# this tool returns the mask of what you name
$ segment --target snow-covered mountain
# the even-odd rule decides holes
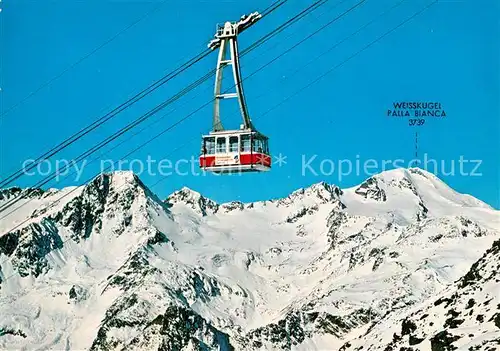
[[[322,182],[293,192],[287,198],[251,203],[234,202],[219,204],[188,188],[183,188],[161,201],[133,173],[121,172],[101,175],[85,186],[49,190],[9,188],[0,191],[0,208],[17,196],[24,199],[1,214],[0,233],[0,349],[140,350],[405,350],[500,349],[500,213],[473,197],[457,193],[433,175],[420,169],[398,169],[379,174],[348,190]]]

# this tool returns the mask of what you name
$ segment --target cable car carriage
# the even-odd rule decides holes
[[[218,25],[215,37],[208,46],[213,50],[219,48],[214,95],[213,126],[212,131],[207,135],[202,136],[202,146],[199,160],[201,169],[217,173],[235,173],[268,171],[271,167],[271,159],[268,138],[255,129],[250,119],[244,97],[239,62],[237,35],[261,18],[261,14],[253,13],[248,16],[243,16],[240,21],[235,23],[227,22],[222,26]],[[220,100],[236,98],[239,104],[239,108],[243,121],[239,130],[225,130],[222,125],[220,117]],[[232,65],[235,93],[221,93],[221,89],[224,67]],[[226,59],[228,49],[231,57]]]

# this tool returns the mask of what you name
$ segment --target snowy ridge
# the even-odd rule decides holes
[[[219,204],[188,188],[183,188],[161,201],[131,172],[120,172],[101,175],[88,184],[77,188],[33,192],[31,204],[7,217],[0,230],[0,349],[17,349],[38,346],[53,349],[126,350],[357,350],[411,347],[415,350],[430,349],[434,338],[457,338],[452,345],[495,345],[500,327],[496,326],[499,283],[497,241],[500,237],[500,212],[469,196],[457,193],[433,175],[420,169],[399,169],[379,174],[352,188],[344,190],[323,182],[292,192],[287,198],[251,203],[234,202]],[[465,318],[467,303],[473,297],[475,307],[491,301]],[[4,201],[23,190],[1,191]],[[433,305],[439,295],[445,303]],[[467,333],[479,325],[481,332]],[[484,321],[474,320],[480,313]],[[8,231],[25,220],[19,228]],[[70,194],[55,203],[63,194]]]

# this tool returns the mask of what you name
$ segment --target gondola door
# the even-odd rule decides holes
[[[241,158],[240,151],[240,139],[239,135],[231,135],[233,136],[228,136],[228,154],[231,159],[232,164],[236,166],[240,165]]]
[[[218,167],[228,167],[236,165],[239,165],[239,150],[238,152],[239,138],[236,136],[232,136],[225,135],[221,136],[216,136],[216,143],[215,166]]]

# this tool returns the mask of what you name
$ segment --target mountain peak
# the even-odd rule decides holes
[[[307,187],[298,189],[292,192],[288,197],[278,200],[278,205],[288,205],[297,201],[303,202],[318,203],[330,203],[340,201],[340,196],[344,193],[338,186],[326,183],[325,180],[311,185],[312,186]]]
[[[410,175],[407,169],[400,168],[396,169],[390,170],[371,176],[355,188],[355,193],[365,198],[379,202],[383,202],[387,201],[388,195],[395,187],[398,193],[409,190],[418,198],[418,194]]]
[[[166,210],[163,203],[132,171],[119,171],[117,172],[103,173],[96,177],[92,181],[81,188],[81,192],[72,199],[59,211],[52,215],[53,219],[76,234],[75,240],[87,239],[93,233],[108,232],[118,236],[135,225],[139,226],[147,222],[149,217],[148,209]]]
[[[464,207],[478,207],[492,210],[490,206],[475,198],[469,195],[456,192],[437,176],[429,171],[416,167],[412,168],[398,168],[382,172],[367,179],[357,187],[352,188],[356,194],[370,200],[381,202],[405,198],[409,200],[413,198],[410,202],[427,203],[441,203],[440,208],[444,203]]]
[[[314,183],[305,190],[309,189],[312,191],[321,191],[325,190],[330,193],[334,193],[338,196],[339,195],[341,195],[342,191],[338,186],[331,184],[328,183],[324,181],[320,181],[322,182]]]
[[[45,192],[43,189],[39,188],[32,188],[34,187],[24,188],[25,189],[15,186],[14,187],[4,188],[5,189],[0,189],[0,201],[5,200],[7,200],[21,196],[23,198],[28,199],[30,198],[42,196]]]
[[[138,183],[142,185],[143,185],[142,181],[139,178],[133,171],[112,171],[114,172],[110,172],[102,173],[95,177],[94,180],[99,179],[107,178],[111,181],[116,185],[118,186],[129,183],[129,184]]]
[[[0,286],[4,302],[0,304],[1,325],[0,348],[30,349],[40,344],[63,350],[68,344],[74,349],[195,349],[199,348],[247,350],[276,349],[322,349],[340,346],[340,342],[352,343],[345,350],[358,350],[369,345],[393,342],[413,343],[423,338],[419,330],[429,330],[431,320],[438,333],[450,323],[468,325],[467,333],[480,324],[474,322],[481,316],[490,331],[497,330],[491,320],[499,320],[496,300],[489,302],[498,290],[498,246],[467,274],[468,269],[498,236],[498,212],[459,207],[449,199],[452,195],[431,176],[416,170],[395,170],[366,179],[365,195],[369,189],[385,191],[386,200],[382,202],[363,199],[362,195],[324,182],[319,182],[293,192],[284,199],[247,205],[236,201],[220,205],[185,186],[168,197],[165,203],[157,203],[133,172],[114,172],[101,175],[46,212],[41,212],[26,226],[0,236]],[[462,284],[468,284],[452,307],[464,317],[442,309],[448,302],[435,306],[434,297],[466,273]],[[408,316],[415,307],[428,302],[434,312],[412,318],[419,331],[407,323],[399,327],[399,316]],[[433,218],[414,221],[414,213],[425,213],[421,203],[430,208]],[[36,201],[36,209],[52,200],[50,196]],[[486,283],[492,296],[486,296],[480,290]],[[166,203],[175,206],[171,212],[166,210]],[[450,328],[452,332],[460,332],[460,328]]]
[[[91,182],[85,185],[84,188],[91,186],[95,186],[99,184],[102,186],[107,186],[110,188],[114,189],[118,192],[141,189],[146,196],[150,197],[161,204],[162,202],[142,181],[137,174],[132,171],[114,171],[112,172],[102,173],[94,178]]]
[[[427,170],[417,167],[412,167],[410,168],[397,168],[389,170],[386,170],[372,176],[371,178],[375,178],[384,180],[388,182],[396,180],[406,179],[412,182],[426,180],[430,182],[435,182],[441,184],[446,185],[446,183],[433,173]]]
[[[183,186],[182,188],[178,190],[173,192],[172,194],[167,197],[167,200],[179,200],[194,199],[199,200],[197,199],[205,197],[198,192],[186,186]]]

